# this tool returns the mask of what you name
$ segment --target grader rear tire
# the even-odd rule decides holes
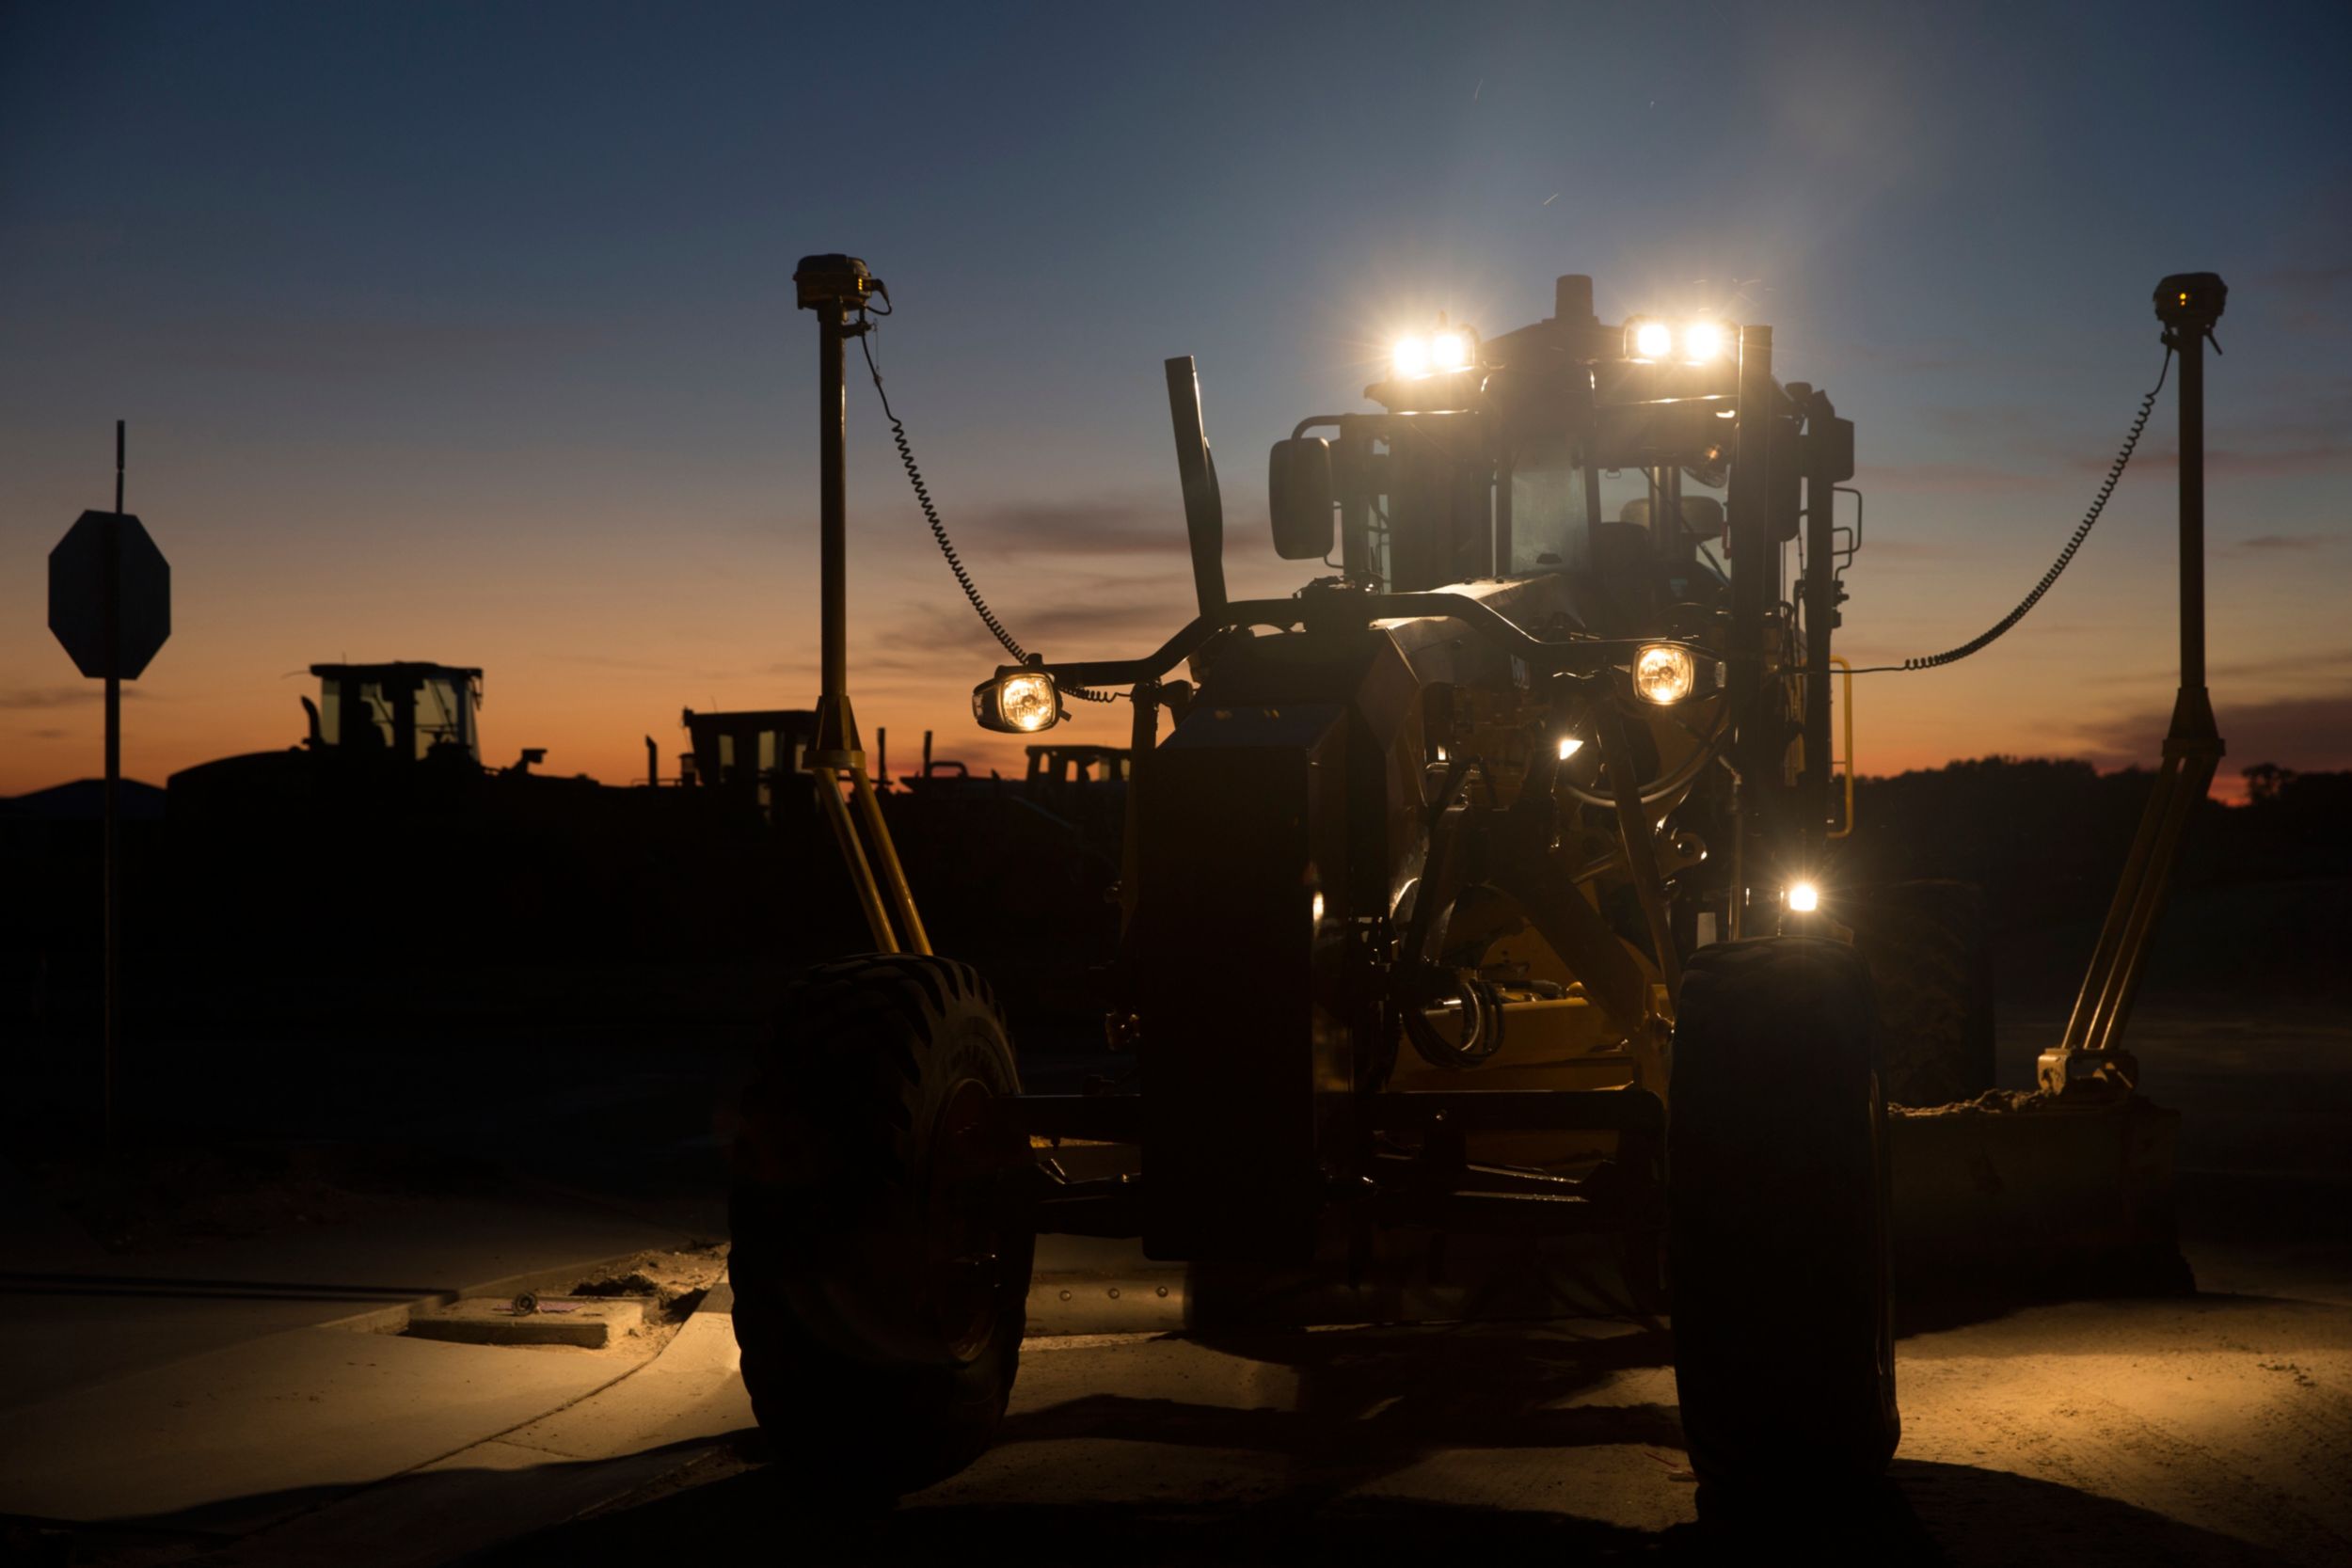
[[[1035,1236],[1009,1229],[994,1196],[1004,1178],[1029,1159],[1025,1141],[995,1130],[985,1102],[1019,1089],[1005,1026],[989,990],[968,967],[933,958],[877,955],[817,967],[789,988],[765,1063],[743,1098],[733,1159],[731,1283],[742,1375],[757,1418],[784,1460],[821,1495],[846,1500],[897,1497],[961,1470],[993,1441],[1017,1369]]]
[[[1894,1383],[1884,1113],[1873,1065],[1868,973],[1849,947],[1817,939],[1773,938],[1702,948],[1684,971],[1672,1069],[1667,1162],[1672,1323],[1682,1423],[1693,1471],[1717,1497],[1790,1498],[1869,1483],[1884,1470],[1900,1434]]]

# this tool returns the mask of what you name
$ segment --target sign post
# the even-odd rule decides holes
[[[169,567],[139,519],[123,512],[125,426],[117,420],[115,511],[86,511],[49,555],[49,626],[83,674],[104,681],[103,887],[103,1116],[109,1147],[116,1138],[115,1074],[120,1023],[119,962],[119,786],[120,771],[120,683],[139,676],[170,633]]]

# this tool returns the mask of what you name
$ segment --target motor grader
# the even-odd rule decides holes
[[[989,1444],[1014,1379],[1037,1236],[1138,1237],[1145,1255],[1246,1273],[1305,1265],[1335,1236],[1616,1237],[1637,1297],[1670,1300],[1682,1423],[1695,1473],[1720,1492],[1867,1481],[1896,1448],[1885,1082],[1871,971],[1854,942],[1871,909],[1830,879],[1832,836],[1851,823],[1833,766],[1833,634],[1854,535],[1835,515],[1854,464],[1854,431],[1819,387],[1776,379],[1769,326],[1714,319],[1600,321],[1589,277],[1560,277],[1551,316],[1494,338],[1445,324],[1402,341],[1361,411],[1303,419],[1268,459],[1273,546],[1314,575],[1287,598],[1232,599],[1224,589],[1222,498],[1190,359],[1166,364],[1199,613],[1143,657],[1055,661],[1025,653],[964,585],[1013,657],[973,692],[979,724],[1016,735],[1051,728],[1073,700],[1130,702],[1131,745],[1111,1044],[1135,1057],[1133,1082],[1081,1095],[1025,1095],[990,988],[971,968],[933,956],[867,781],[844,681],[843,361],[888,300],[861,262],[809,257],[795,277],[820,327],[825,692],[811,762],[881,952],[818,967],[794,981],[735,1141],[733,1277],[743,1374],[760,1418],[834,1485],[900,1493],[954,1472]],[[1962,1095],[1990,1083],[1989,1019],[1924,1035]],[[1075,1177],[1058,1151],[1075,1144],[1133,1147],[1134,1168]],[[1943,994],[1981,1009],[1947,943]]]

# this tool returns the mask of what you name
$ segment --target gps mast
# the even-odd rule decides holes
[[[803,258],[794,275],[798,307],[817,311],[819,330],[820,524],[820,682],[816,736],[806,760],[823,809],[835,832],[878,952],[932,952],[866,768],[847,684],[845,344],[871,328],[863,312],[873,294],[887,299],[886,287],[857,258],[829,254]],[[872,845],[870,854],[843,795],[844,775]]]

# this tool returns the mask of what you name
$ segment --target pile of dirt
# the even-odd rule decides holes
[[[683,1322],[724,1275],[727,1248],[723,1243],[676,1250],[643,1252],[617,1268],[575,1284],[565,1294],[576,1297],[624,1296],[646,1298],[655,1303],[648,1315],[669,1323]]]
[[[1991,1089],[1970,1100],[1941,1105],[1918,1106],[1892,1103],[1887,1106],[1888,1115],[1895,1118],[1941,1117],[1964,1115],[1999,1116],[2021,1114],[2056,1105],[2052,1098],[2039,1091]]]

